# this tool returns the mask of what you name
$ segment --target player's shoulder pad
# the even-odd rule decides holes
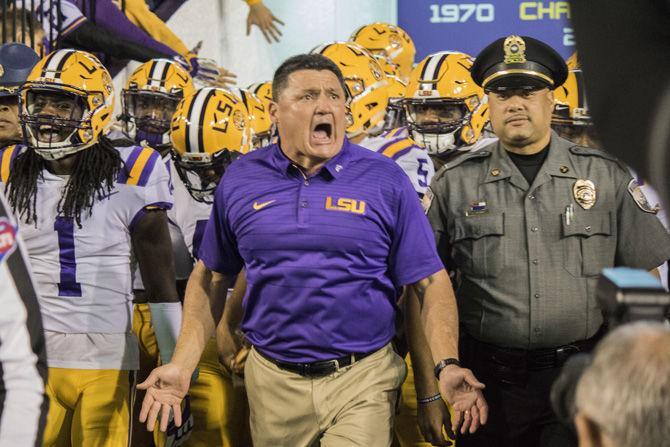
[[[10,172],[15,160],[18,155],[27,149],[24,145],[20,144],[15,144],[6,146],[0,149],[0,182],[4,183],[6,184],[9,178]]]
[[[124,165],[119,173],[117,179],[117,183],[121,184],[125,184],[133,186],[146,186],[154,169],[156,162],[161,158],[159,153],[150,147],[132,146],[127,147],[116,147],[124,161]]]
[[[486,149],[481,149],[479,150],[466,152],[456,157],[452,160],[446,163],[435,175],[434,179],[439,180],[446,172],[450,170],[466,163],[485,159],[491,156],[492,152]]]
[[[407,136],[402,136],[391,140],[383,146],[380,152],[387,157],[396,160],[410,151],[417,148],[422,149],[420,146],[418,146],[414,140]]]
[[[593,157],[597,157],[608,161],[616,164],[622,169],[628,173],[628,167],[616,157],[609,153],[600,149],[591,148],[577,145],[569,147],[569,151],[573,154],[578,156]]]

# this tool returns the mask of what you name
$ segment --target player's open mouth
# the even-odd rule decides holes
[[[55,128],[50,125],[40,125],[38,134],[40,141],[48,141],[57,140],[60,135],[60,129]]]
[[[319,144],[327,144],[332,142],[332,124],[328,123],[319,123],[314,126],[312,131],[311,136],[312,143]]]

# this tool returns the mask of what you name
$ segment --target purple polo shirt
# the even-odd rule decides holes
[[[343,148],[318,173],[307,179],[276,144],[247,154],[231,165],[220,182],[200,249],[200,258],[210,270],[233,276],[245,267],[248,285],[243,303],[244,313],[242,328],[253,345],[262,352],[276,359],[291,362],[310,362],[377,350],[389,342],[395,334],[394,319],[399,288],[429,276],[444,268],[437,254],[432,232],[409,179],[395,161],[344,140]]]

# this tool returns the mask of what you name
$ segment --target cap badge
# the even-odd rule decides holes
[[[527,62],[525,54],[526,45],[523,39],[520,36],[512,35],[506,38],[504,42],[504,64],[516,64],[523,63]]]
[[[576,201],[583,209],[587,210],[593,207],[596,202],[596,191],[594,183],[590,180],[578,179],[573,186],[573,195]]]

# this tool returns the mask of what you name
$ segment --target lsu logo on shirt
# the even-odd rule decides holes
[[[339,198],[335,204],[333,203],[334,199],[329,196],[326,197],[325,208],[328,210],[337,211],[348,212],[361,215],[365,214],[366,207],[366,203],[364,201],[347,198]]]

